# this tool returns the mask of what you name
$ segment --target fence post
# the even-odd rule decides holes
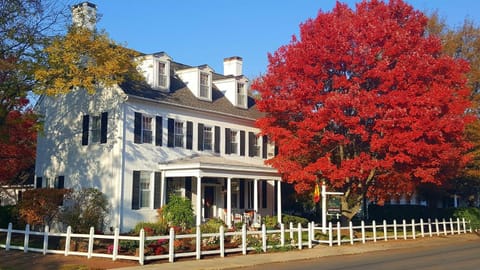
[[[311,223],[311,237],[313,242],[315,239],[315,234],[314,230],[315,228],[315,224],[313,220]],[[313,243],[312,244],[313,246]]]
[[[428,218],[428,225],[429,237],[432,237],[432,225],[431,227],[432,223],[431,225],[431,220],[432,219]]]
[[[225,255],[225,245],[224,240],[225,242],[225,236],[224,227],[222,226],[219,227],[220,241],[220,256],[223,258]]]
[[[301,223],[298,223],[298,248],[300,251],[303,247],[301,246],[303,245],[302,240],[302,227]]]
[[[201,235],[201,228],[198,224],[196,227],[196,259],[199,260],[201,259],[201,246],[202,242]]]
[[[361,230],[362,238],[362,242],[364,245],[366,240],[365,237],[365,224],[363,220],[361,222]]]
[[[447,235],[446,223],[445,219],[442,219],[443,223],[443,231],[444,235]]]
[[[464,233],[466,234],[467,232],[465,218],[462,218],[463,224]]]
[[[439,225],[437,217],[435,220],[435,224],[436,234],[438,237],[440,234],[440,232]]]
[[[262,225],[262,248],[263,252],[267,252],[267,240],[266,227],[264,223]]]
[[[89,235],[88,248],[87,258],[90,259],[92,256],[93,251],[94,237],[94,227],[90,227]]]
[[[283,223],[280,224],[280,229],[281,233],[280,238],[281,245],[282,247],[285,246],[285,227]]]
[[[43,255],[46,255],[48,248],[48,239],[49,227],[47,224],[44,229],[44,233],[43,246]]]
[[[415,225],[415,221],[416,220],[412,219],[412,238],[415,239],[416,239],[416,234]]]
[[[7,252],[10,248],[11,239],[12,231],[12,225],[13,227],[12,223],[9,223],[8,226],[6,242],[6,246],[5,249]]]
[[[72,230],[70,225],[69,227],[68,225],[67,229],[67,233],[65,243],[65,254],[63,255],[68,256],[69,254],[70,249],[71,233],[72,233],[71,230]]]
[[[333,246],[333,235],[332,224],[333,223],[329,222],[329,226],[328,230],[329,234],[329,246]]]
[[[376,222],[374,219],[372,222],[373,238],[374,242],[377,242],[376,235]]]
[[[461,219],[457,218],[457,228],[458,234],[461,234],[461,229],[460,220]]]
[[[407,238],[406,224],[406,220],[404,218],[403,220],[403,224],[402,222],[403,229],[402,227],[403,231],[403,235],[405,241]]]
[[[245,255],[246,255],[247,251],[247,235],[246,224],[243,224],[242,227],[242,254]]]
[[[172,226],[169,231],[169,262],[172,263],[174,262],[174,246],[175,236],[175,232]]]
[[[393,221],[394,235],[394,239],[397,240],[398,240],[397,229],[397,223],[395,218]]]
[[[340,246],[341,244],[341,225],[339,221],[337,221],[337,245]]]
[[[114,240],[113,244],[112,259],[114,262],[117,258],[119,245],[119,228],[115,228],[114,231]]]
[[[387,241],[388,240],[387,229],[387,224],[385,219],[384,218],[383,223],[384,237],[384,241]]]
[[[421,218],[420,221],[421,233],[421,237],[424,238],[424,225],[423,218]]]
[[[312,224],[310,221],[308,224],[308,248],[311,249],[312,247]]]
[[[24,242],[24,253],[27,253],[28,251],[29,238],[30,226],[31,225],[27,224],[25,229]]]
[[[139,241],[139,261],[140,265],[144,265],[145,257],[145,251],[144,253],[145,245],[145,232],[143,228],[140,230]]]
[[[454,227],[452,218],[450,218],[450,226],[451,234],[454,235]]]
[[[350,244],[352,245],[354,244],[353,233],[353,226],[352,221],[349,221],[349,228],[350,240]]]
[[[293,224],[293,222],[290,222],[289,224],[290,236],[290,240],[292,243],[292,239],[294,239]]]

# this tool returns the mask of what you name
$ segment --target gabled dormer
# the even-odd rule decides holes
[[[163,52],[142,56],[142,61],[139,67],[145,78],[148,84],[154,89],[168,92],[170,88],[170,70],[171,62],[172,58]]]
[[[180,70],[176,70],[176,75],[186,84],[188,88],[192,91],[193,95],[199,99],[212,102],[212,77],[213,69],[206,65],[201,65],[203,66],[189,68]]]
[[[231,57],[224,59],[224,74],[223,78],[218,79],[214,81],[215,86],[224,93],[225,97],[235,106],[241,108],[248,109],[248,92],[249,82],[247,78],[242,75],[242,69],[243,61],[241,57]]]

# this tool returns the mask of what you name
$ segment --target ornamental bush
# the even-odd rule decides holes
[[[160,215],[161,213],[160,220],[167,223],[169,227],[176,226],[181,227],[184,232],[187,228],[191,228],[194,224],[194,211],[192,207],[191,201],[187,198],[172,194],[169,198],[169,202],[159,211]]]

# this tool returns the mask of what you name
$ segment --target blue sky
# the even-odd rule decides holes
[[[102,16],[97,28],[106,30],[115,41],[144,53],[149,53],[163,51],[170,55],[175,61],[194,66],[207,64],[218,73],[223,73],[223,58],[233,56],[241,56],[244,61],[244,74],[252,79],[265,72],[268,63],[267,54],[275,51],[281,46],[290,42],[292,35],[298,34],[299,24],[317,15],[319,10],[330,11],[335,4],[335,0],[284,0],[246,0],[242,1],[220,0],[197,1],[193,0],[89,0],[97,5],[98,11]],[[475,13],[480,11],[480,0],[406,0],[417,9],[429,12],[435,10],[452,26],[459,25],[468,17],[478,23]],[[342,1],[353,7],[357,1]]]

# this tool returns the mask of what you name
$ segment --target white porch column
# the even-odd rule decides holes
[[[231,198],[231,177],[227,178],[227,208],[226,217],[226,221],[228,228],[231,228],[232,226],[231,221],[231,212],[232,214],[231,203],[232,199]]]
[[[281,181],[277,181],[276,184],[277,182],[277,221],[280,225],[282,222],[282,204],[281,187]]]
[[[161,174],[161,186],[160,203],[160,207],[163,207],[166,203],[166,184],[165,171],[162,171]]]
[[[253,191],[254,195],[254,213],[255,215],[258,211],[258,179],[254,179],[254,193]]]
[[[197,176],[197,181],[196,208],[196,225],[199,226],[201,225],[202,219],[202,200],[201,177],[199,176]]]

